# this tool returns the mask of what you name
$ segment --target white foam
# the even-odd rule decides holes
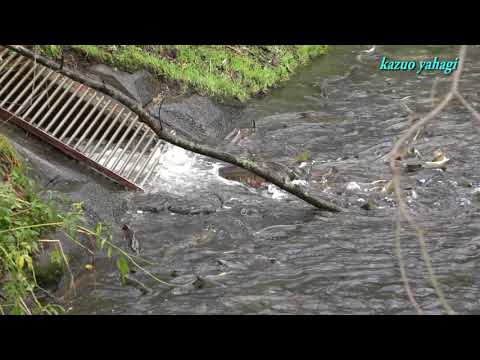
[[[358,183],[354,182],[349,182],[346,186],[346,190],[351,191],[361,190],[361,188]]]
[[[287,197],[287,194],[282,190],[276,186],[272,184],[268,184],[267,193],[270,194],[271,194],[272,198],[276,200],[283,199]]]
[[[157,148],[149,163],[149,168],[156,167],[155,171],[143,186],[147,192],[165,192],[180,195],[193,191],[201,192],[212,188],[212,184],[224,184],[230,186],[247,186],[235,181],[229,180],[219,175],[219,170],[224,164],[198,154],[193,153],[174,145],[166,143],[165,146],[161,146]],[[262,191],[263,195],[279,200],[287,198],[288,194],[273,184],[269,184],[267,190]],[[131,167],[135,165],[134,175],[140,168],[145,159],[140,159],[134,158],[132,163],[128,165],[128,171],[131,171]],[[111,166],[117,161],[118,155],[122,153],[123,148],[118,148],[115,155],[107,165]],[[303,180],[293,180],[293,184],[305,186],[309,184]],[[108,149],[102,158],[108,158],[113,151]],[[117,170],[123,166],[123,160],[116,167]],[[258,192],[253,188],[248,188],[253,192]],[[128,154],[124,154],[123,158],[128,157]],[[148,154],[143,157],[150,156]]]

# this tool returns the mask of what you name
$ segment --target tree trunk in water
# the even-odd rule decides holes
[[[334,212],[339,212],[345,210],[340,207],[327,200],[312,197],[301,189],[301,188],[286,181],[280,177],[266,170],[249,160],[239,158],[231,154],[217,150],[212,148],[163,131],[160,121],[153,117],[136,102],[117,90],[108,86],[101,82],[93,80],[82,74],[74,70],[66,68],[49,59],[22,46],[16,45],[5,45],[10,49],[19,53],[80,83],[106,94],[116,100],[138,116],[140,121],[144,123],[152,129],[158,137],[167,142],[192,152],[200,154],[232,164],[247,170],[261,177],[289,193],[318,208],[319,209]]]

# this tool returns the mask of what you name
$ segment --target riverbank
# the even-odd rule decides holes
[[[52,295],[62,282],[68,288],[75,285],[74,270],[70,261],[71,253],[78,245],[87,256],[86,261],[94,263],[96,243],[101,243],[100,249],[108,250],[109,242],[106,238],[108,232],[100,225],[96,225],[94,230],[90,230],[86,220],[82,203],[74,203],[68,200],[62,201],[41,189],[31,178],[30,170],[25,164],[11,143],[4,135],[0,135],[0,315],[59,314],[65,312],[60,300]],[[78,248],[74,252],[78,258]]]
[[[101,63],[128,72],[146,70],[167,84],[170,91],[183,93],[194,92],[200,95],[213,97],[217,100],[238,100],[243,102],[254,96],[267,93],[269,89],[288,79],[300,65],[306,65],[311,59],[326,53],[328,47],[324,45],[252,46],[228,45],[203,46],[193,45],[75,45],[70,46],[56,45],[39,46],[43,54],[60,61],[63,55],[65,63],[77,67],[92,63]]]
[[[46,268],[39,269],[34,263],[34,257],[39,254],[42,245],[40,240],[45,231],[59,226],[63,223],[60,216],[50,204],[39,199],[34,191],[32,182],[25,174],[25,169],[14,148],[4,136],[0,134],[0,261],[0,314],[19,314],[58,313],[59,308],[50,304],[42,305],[38,300],[36,292],[44,278],[61,271],[62,268],[55,257],[59,253],[52,253],[52,262],[49,274],[45,272]]]

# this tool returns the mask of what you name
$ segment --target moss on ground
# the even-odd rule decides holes
[[[50,57],[59,59],[64,51],[73,52],[77,56],[81,55],[92,61],[103,63],[123,70],[132,72],[143,69],[147,70],[158,77],[166,80],[179,82],[185,90],[192,90],[200,94],[214,97],[218,99],[237,99],[243,102],[255,95],[267,92],[269,88],[276,86],[282,81],[287,80],[297,67],[307,63],[313,58],[323,54],[327,51],[327,45],[247,46],[210,45],[206,46],[192,45],[74,45],[70,46],[52,45],[45,45],[40,47],[44,54]]]

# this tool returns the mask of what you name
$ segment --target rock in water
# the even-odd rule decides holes
[[[233,129],[233,114],[236,110],[228,106],[217,103],[208,98],[195,95],[191,96],[184,96],[175,98],[173,102],[170,101],[163,104],[161,113],[162,123],[172,127],[175,131],[190,140],[215,145],[221,142]],[[150,104],[147,109],[153,116],[157,116],[159,104]]]
[[[421,169],[422,167],[422,162],[419,160],[408,160],[401,163],[404,165],[406,172],[410,172],[408,173],[414,172]]]

